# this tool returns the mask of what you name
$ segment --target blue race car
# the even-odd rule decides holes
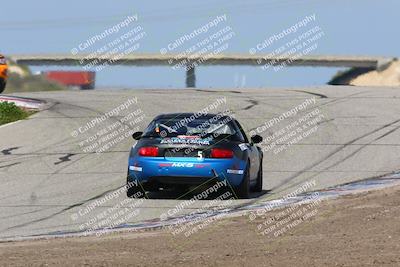
[[[131,136],[139,142],[130,150],[127,180],[127,197],[143,197],[145,191],[156,191],[163,188],[200,185],[212,180],[217,181],[226,180],[239,198],[249,198],[251,188],[258,192],[262,191],[263,176],[262,167],[263,152],[256,144],[262,142],[262,137],[258,135],[253,136],[249,140],[238,121],[231,116],[222,113],[218,114],[178,113],[174,114],[163,114],[155,117],[144,132],[136,132]]]

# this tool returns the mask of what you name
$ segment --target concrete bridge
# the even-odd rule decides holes
[[[246,66],[257,66],[261,67],[266,66],[310,66],[315,67],[319,66],[328,67],[342,67],[366,69],[384,69],[394,58],[383,57],[359,56],[342,56],[312,55],[300,57],[286,56],[274,56],[258,54],[253,55],[245,54],[222,54],[207,56],[172,54],[129,54],[118,57],[92,56],[88,54],[67,55],[55,54],[52,55],[41,54],[37,55],[11,55],[10,58],[19,64],[23,64],[33,66],[80,66],[84,68],[95,67],[101,68],[110,65],[149,66],[169,66],[173,68],[185,70],[186,74],[186,87],[195,87],[196,83],[195,68],[199,66],[209,66],[213,65],[226,66],[233,66],[237,65]]]

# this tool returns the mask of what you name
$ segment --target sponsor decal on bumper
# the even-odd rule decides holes
[[[232,174],[242,174],[245,172],[243,170],[239,170],[227,169],[227,173]]]
[[[160,167],[176,167],[193,168],[191,167],[199,168],[203,168],[207,165],[205,164],[188,163],[161,163],[157,165]]]
[[[129,166],[129,170],[142,172],[142,167],[133,166]]]

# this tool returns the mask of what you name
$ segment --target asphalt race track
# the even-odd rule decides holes
[[[0,127],[0,239],[8,239],[17,237],[78,230],[82,224],[124,199],[123,195],[91,210],[90,214],[80,215],[79,210],[125,184],[128,152],[135,140],[128,137],[101,153],[85,152],[79,143],[139,107],[145,116],[143,121],[138,124],[142,130],[156,114],[171,112],[195,112],[226,96],[226,104],[220,105],[216,111],[230,109],[247,130],[251,130],[299,105],[307,99],[315,97],[315,104],[262,133],[264,138],[297,120],[303,115],[317,108],[323,116],[316,131],[276,154],[271,150],[265,152],[263,164],[264,188],[263,194],[254,194],[252,200],[234,200],[233,205],[241,205],[267,198],[274,199],[291,192],[307,181],[315,180],[314,190],[393,172],[399,170],[400,154],[400,92],[397,88],[349,87],[327,87],[277,89],[163,90],[108,90],[26,93],[18,95],[47,101],[48,108],[34,115],[27,120]],[[161,214],[179,204],[180,192],[161,192],[140,203],[140,213],[128,220],[134,222],[159,218]],[[70,133],[134,97],[139,101],[117,116],[98,124],[96,128],[73,137]],[[210,200],[204,200],[184,209],[182,213],[189,213]]]

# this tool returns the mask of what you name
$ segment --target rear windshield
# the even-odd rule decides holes
[[[218,118],[220,119],[210,118],[212,119],[204,118],[197,118],[193,120],[180,118],[172,119],[158,119],[152,121],[144,132],[143,137],[166,137],[189,136],[194,136],[202,138],[225,138],[233,140],[239,140],[238,131],[230,117]]]

